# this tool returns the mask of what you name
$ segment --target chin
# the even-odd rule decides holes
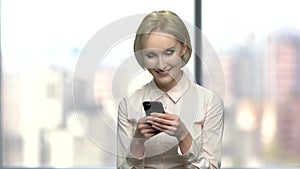
[[[173,80],[173,78],[169,77],[162,78],[158,77],[160,78],[155,78],[155,80],[159,85],[164,86],[168,86]]]

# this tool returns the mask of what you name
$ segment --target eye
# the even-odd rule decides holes
[[[147,53],[146,55],[147,59],[148,57],[149,59],[157,56],[155,53]]]
[[[176,52],[172,49],[166,51],[165,50],[164,55],[169,56],[173,55],[174,52]]]

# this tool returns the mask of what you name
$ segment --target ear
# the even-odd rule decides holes
[[[187,47],[186,43],[183,43],[182,45],[181,52],[181,56],[185,55],[186,51],[187,51]]]

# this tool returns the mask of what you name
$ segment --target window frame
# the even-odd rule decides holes
[[[0,137],[1,141],[0,146],[0,168],[5,169],[52,169],[57,167],[55,167],[8,167],[4,166],[3,157],[3,138],[2,115],[2,77],[3,79],[2,72],[2,51],[0,54],[0,97]],[[194,0],[194,5],[195,21],[196,27],[198,27],[201,31],[201,8],[202,0]],[[195,67],[194,72],[195,70],[196,82],[201,85],[201,67],[200,69],[201,64],[200,55],[199,57],[195,57]],[[196,48],[195,46],[196,53],[200,53],[201,49],[197,46],[200,46],[201,42],[196,38],[195,44]],[[93,167],[60,167],[58,168],[65,169],[72,169],[74,168],[79,169],[84,169],[95,168]],[[107,169],[112,169],[116,167],[114,167],[101,167]],[[0,46],[3,46],[2,45],[2,41],[0,41]],[[0,40],[2,34],[0,30]],[[1,0],[0,1],[0,9],[1,7]],[[1,22],[2,21],[0,17],[0,24]],[[196,35],[194,36],[197,36],[197,32]],[[0,48],[1,51],[1,47]]]
[[[202,83],[202,78],[201,80],[202,74],[201,65],[201,50],[202,52],[201,45],[202,43],[201,38],[195,38],[195,64],[195,68],[194,70],[196,82],[197,83],[201,85]],[[195,25],[198,29],[202,30],[202,11],[201,13],[202,5],[202,0],[194,0],[194,9],[195,19],[194,23]],[[2,77],[3,79],[2,72],[2,51],[0,54],[0,86],[1,88],[0,93],[1,97],[0,98],[0,139],[3,140],[2,121]],[[53,169],[53,167],[7,167],[3,166],[3,141],[1,141],[0,150],[0,168],[7,169],[13,168],[18,169]],[[60,169],[72,169],[70,168],[84,169],[95,168],[93,167],[65,167]],[[224,168],[227,169],[243,168],[246,169],[257,169],[255,168],[239,167],[236,167],[232,168]],[[111,169],[116,168],[113,166],[111,167],[102,167],[104,168]],[[198,31],[197,30],[195,36],[198,37],[202,35],[198,35]],[[289,167],[290,169],[295,168],[293,167]],[[1,37],[1,31],[0,33],[0,39]],[[2,44],[0,41],[0,45],[2,46]],[[197,56],[198,53],[200,56]],[[1,19],[0,17],[0,21],[1,23]],[[0,4],[1,2],[1,0],[0,0]]]

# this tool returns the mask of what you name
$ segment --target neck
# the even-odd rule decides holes
[[[157,82],[156,84],[160,90],[164,91],[162,92],[167,92],[171,89],[176,86],[179,81],[182,77],[183,75],[183,71],[181,71],[178,75],[178,76],[173,78],[173,79],[169,84],[165,85],[159,85]]]

